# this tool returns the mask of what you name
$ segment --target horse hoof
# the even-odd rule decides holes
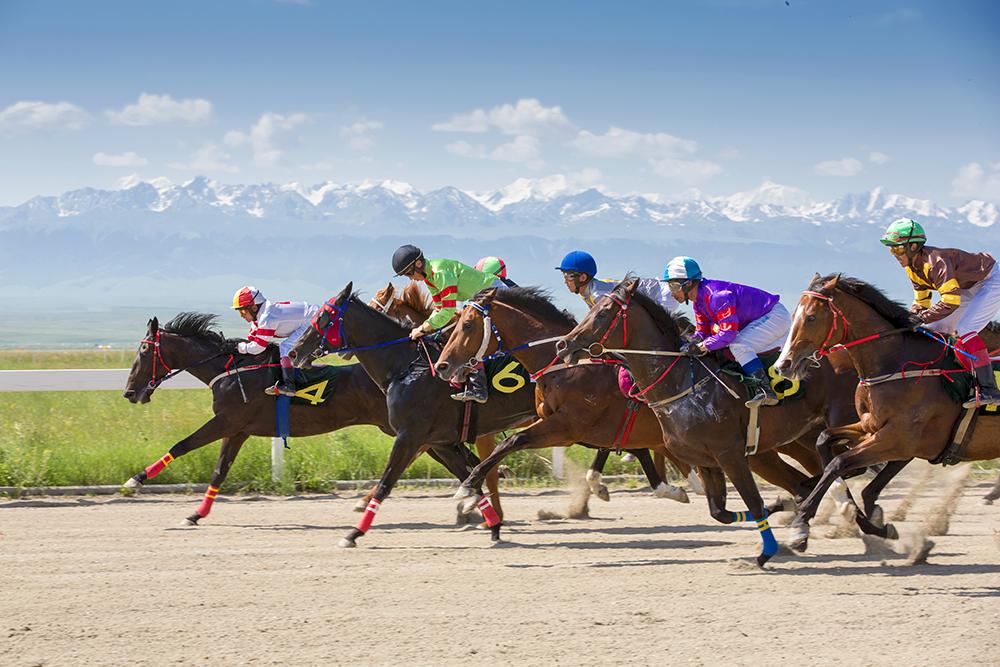
[[[800,553],[805,551],[807,547],[809,534],[809,529],[808,525],[795,525],[793,524],[790,529],[787,543],[790,548]]]
[[[364,512],[367,508],[369,501],[367,498],[362,498],[357,501],[353,507],[353,511],[358,513]]]
[[[138,479],[138,475],[128,480],[122,485],[124,489],[128,489],[132,490],[140,488],[142,486],[142,482]]]
[[[338,541],[336,546],[339,548],[355,548],[357,545],[354,539],[348,538],[344,537],[346,538],[342,538]]]
[[[983,503],[985,505],[993,505],[994,501],[994,499],[990,498],[984,498]]]
[[[472,512],[477,508],[477,504],[483,496],[474,494],[470,495],[472,496],[465,497],[463,501],[459,503],[459,511],[464,514],[468,514]]]
[[[594,493],[601,500],[606,502],[610,501],[610,494],[608,489],[606,485],[601,484]]]
[[[470,487],[460,485],[453,498],[459,500],[471,496],[475,495],[474,490]]]
[[[869,522],[873,525],[877,527],[884,527],[884,512],[880,506],[876,505],[873,509],[869,517]]]
[[[682,488],[663,482],[661,482],[653,491],[653,496],[659,498],[667,498],[682,503],[689,503],[690,501],[687,493]]]
[[[899,539],[899,534],[896,528],[893,524],[885,524],[885,532],[886,534],[884,539],[895,540]]]
[[[191,517],[187,517],[179,524],[183,527],[195,527],[198,525],[197,520]]]

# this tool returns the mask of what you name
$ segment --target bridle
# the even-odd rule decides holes
[[[474,356],[470,358],[466,365],[469,368],[474,368],[484,361],[486,353],[491,341],[491,335],[497,342],[497,349],[494,354],[499,355],[503,355],[503,341],[500,333],[492,321],[490,313],[491,305],[487,303],[483,304],[475,302],[468,302],[465,307],[470,307],[477,311],[482,315],[483,325],[483,331],[482,340],[478,349]]]
[[[844,343],[848,335],[850,323],[844,314],[833,302],[833,297],[819,292],[806,290],[803,294],[821,301],[827,305],[832,319],[830,327],[823,342],[809,358],[817,365],[822,358],[827,356],[835,349],[849,347],[879,336],[879,334],[848,343]],[[844,329],[839,342],[829,345],[839,328]]]
[[[152,367],[151,378],[148,384],[148,389],[150,393],[166,380],[180,373],[205,363],[220,356],[224,356],[226,352],[219,352],[211,355],[199,361],[184,367],[185,368],[172,369],[164,360],[161,348],[161,330],[157,329],[156,333],[153,339],[145,338],[139,342],[153,345]],[[158,363],[165,371],[161,377],[157,378],[157,367]]]

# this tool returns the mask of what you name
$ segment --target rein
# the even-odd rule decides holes
[[[149,391],[154,390],[166,380],[180,373],[208,362],[220,356],[224,356],[225,352],[219,352],[197,362],[182,368],[172,369],[165,361],[162,354],[160,341],[162,332],[158,329],[155,336],[152,340],[144,338],[141,342],[154,345],[151,379],[148,384]],[[158,363],[166,370],[165,374],[159,378],[156,377]]]

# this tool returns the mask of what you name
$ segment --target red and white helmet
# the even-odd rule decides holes
[[[233,298],[232,308],[237,310],[247,308],[253,305],[260,305],[265,302],[265,298],[258,289],[253,286],[247,285],[236,291]]]

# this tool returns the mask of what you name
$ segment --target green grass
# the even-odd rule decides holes
[[[116,391],[0,393],[0,486],[38,486],[120,484],[162,456],[173,444],[190,434],[211,417],[211,395],[207,389],[159,391],[147,405],[132,405]],[[226,486],[243,485],[259,490],[281,490],[298,486],[321,491],[328,480],[373,479],[381,475],[393,441],[373,427],[358,426],[319,436],[292,439],[286,454],[286,477],[279,485],[271,482],[270,441],[266,438],[252,438],[245,444],[229,475]],[[133,351],[30,351],[0,350],[0,369],[55,368],[119,368],[131,366]],[[209,481],[220,448],[216,442],[174,461],[156,478],[155,483],[200,483]],[[550,450],[516,453],[505,460],[519,478],[549,478]],[[403,475],[410,480],[451,476],[446,470],[427,456],[422,455]],[[639,473],[637,464],[624,464],[613,455],[606,469],[606,474]],[[595,451],[576,447],[567,450],[569,460],[588,467]]]

